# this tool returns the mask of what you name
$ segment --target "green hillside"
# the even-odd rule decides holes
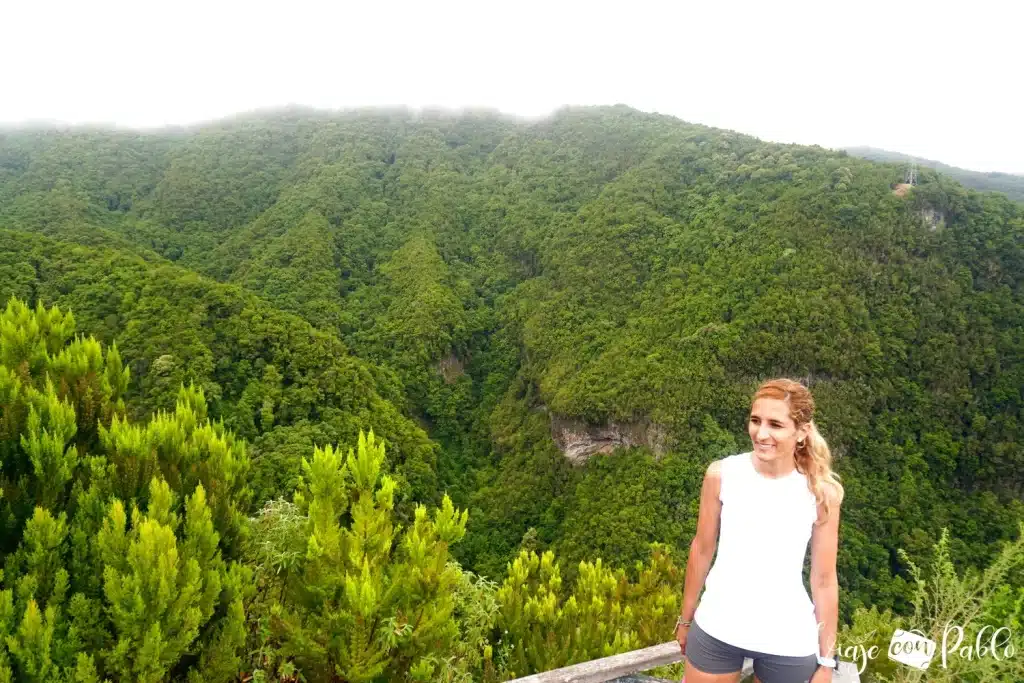
[[[1024,521],[1024,206],[997,194],[975,192],[926,167],[909,195],[893,194],[902,169],[815,147],[780,145],[621,107],[568,109],[533,124],[487,114],[266,112],[176,132],[14,131],[0,133],[0,296],[73,312],[75,329],[118,351],[131,380],[98,414],[139,423],[182,410],[182,386],[199,392],[210,419],[248,449],[233,509],[252,520],[220,528],[224,572],[254,571],[260,591],[239,598],[251,621],[244,629],[228,619],[229,595],[198,632],[198,644],[229,631],[239,652],[267,647],[268,661],[232,660],[217,671],[266,670],[284,682],[295,665],[311,680],[438,680],[445,665],[428,662],[429,638],[448,643],[472,680],[494,680],[600,655],[603,645],[544,642],[566,660],[515,659],[508,644],[542,637],[504,612],[529,592],[490,593],[463,573],[445,574],[446,558],[498,582],[522,572],[529,590],[540,591],[551,576],[519,551],[553,551],[568,591],[598,586],[590,572],[624,571],[618,581],[663,581],[663,595],[621,587],[616,600],[636,600],[636,622],[615,622],[598,640],[620,633],[616,651],[669,639],[673,594],[695,525],[701,478],[710,461],[748,447],[745,424],[750,394],[761,380],[783,374],[808,381],[846,489],[839,558],[842,619],[866,605],[910,615],[914,596],[910,561],[924,565],[945,528],[958,571],[989,566]],[[342,586],[363,574],[355,557],[367,557],[370,577],[429,576],[386,594],[377,607],[405,614],[395,595],[421,595],[434,615],[456,614],[460,631],[410,637],[338,679],[328,672],[369,645],[335,651],[330,628],[357,628],[328,609],[348,614]],[[25,554],[29,503],[7,497],[17,478],[4,483],[5,547]],[[199,646],[152,669],[154,681],[214,675]],[[96,636],[94,667],[111,680],[141,680],[108,636]],[[989,620],[1023,617],[1024,585],[1012,572],[999,580],[1005,590],[985,608]],[[7,366],[45,396],[44,362]],[[92,480],[72,474],[59,500],[74,511]],[[340,453],[371,428],[386,446],[363,445],[347,470]],[[582,433],[605,451],[571,460],[562,451]],[[11,419],[4,446],[19,458],[22,418]],[[28,314],[11,314],[11,329],[32,340]],[[422,534],[423,551],[404,550],[398,534]],[[28,569],[12,564],[3,585],[10,590]],[[93,440],[78,450],[120,462]],[[346,524],[362,539],[348,557]],[[175,506],[194,496],[195,486],[181,485]],[[496,603],[489,617],[466,605]],[[15,591],[14,611],[26,610],[27,597]],[[29,671],[11,650],[13,672]],[[420,521],[417,502],[436,510]],[[80,592],[101,602],[98,586]]]
[[[911,162],[933,169],[949,176],[966,187],[981,191],[993,191],[1003,193],[1011,199],[1018,202],[1024,202],[1024,176],[999,172],[979,172],[948,165],[941,162],[871,147],[848,147],[844,150],[854,156],[881,162],[906,164]]]

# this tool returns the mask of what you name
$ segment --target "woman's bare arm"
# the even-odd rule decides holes
[[[838,598],[837,561],[839,518],[841,500],[830,489],[831,501],[831,514],[827,521],[814,527],[811,542],[811,550],[812,556],[810,582],[816,618],[819,625],[819,652],[822,657],[832,657],[835,648],[838,622]],[[824,507],[819,505],[819,518],[824,517]]]
[[[721,503],[719,496],[721,488],[721,469],[720,460],[709,465],[704,478],[701,493],[696,533],[690,547],[690,551],[685,574],[683,599],[681,609],[681,617],[686,621],[692,620],[697,607],[699,597],[712,562],[717,545],[720,521]]]

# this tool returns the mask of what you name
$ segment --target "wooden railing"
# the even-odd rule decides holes
[[[683,657],[678,642],[673,640],[662,644],[532,675],[514,680],[515,683],[603,683],[623,676],[682,661]]]
[[[611,656],[516,679],[507,683],[604,683],[632,674],[683,661],[683,657],[678,643],[675,640],[642,649]],[[745,663],[742,679],[746,677],[752,670],[748,659]]]
[[[677,663],[684,660],[677,642],[673,640],[668,642],[642,649],[581,663],[512,680],[506,683],[604,683],[659,667]],[[832,676],[832,683],[860,683],[860,674],[856,664],[844,661],[840,665],[840,669]],[[752,660],[745,659],[742,668],[741,681],[753,680],[753,671]]]

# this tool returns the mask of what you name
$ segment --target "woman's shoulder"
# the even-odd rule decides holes
[[[839,508],[842,504],[845,494],[843,486],[837,481],[826,479],[821,484],[821,490],[823,502],[827,504],[830,508]]]
[[[722,466],[724,459],[720,459],[711,462],[706,469],[704,477],[705,481],[709,481],[716,484],[720,483],[722,476]]]
[[[717,465],[719,471],[726,471],[733,468],[742,467],[747,467],[750,463],[750,457],[753,453],[747,452],[734,454],[720,459],[712,463],[712,467]]]
[[[749,462],[752,451],[746,451],[744,452],[738,453],[721,458],[715,462],[731,464],[741,462]]]
[[[709,464],[705,475],[705,479],[711,481],[721,490],[722,484],[724,480],[732,480],[736,479],[736,472],[742,474],[742,469],[749,464],[749,457],[750,453],[741,453],[732,455],[716,460]]]

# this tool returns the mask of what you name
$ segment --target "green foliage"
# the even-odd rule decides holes
[[[577,578],[571,592],[563,589],[560,569],[551,551],[541,555],[523,550],[510,565],[507,578],[496,594],[500,609],[496,623],[506,644],[504,668],[511,677],[519,677],[664,642],[678,614],[682,573],[674,564],[663,546],[655,544],[649,563],[637,563],[638,580],[631,582],[622,570],[612,571],[600,561],[580,563]]]
[[[699,493],[707,463],[671,455],[658,460],[650,456],[621,457],[620,453],[594,456],[579,475],[574,489],[567,493],[565,507],[568,511],[559,529],[560,538],[555,545],[560,558],[571,567],[588,558],[599,557],[613,567],[629,568],[648,557],[651,542],[662,542],[678,548],[687,547],[696,531],[696,513],[699,506]]]
[[[440,673],[454,666],[445,676],[483,666],[480,649],[488,617],[467,619],[466,633],[453,618],[457,605],[455,595],[474,591],[458,567],[450,562],[449,548],[465,534],[466,513],[457,511],[448,497],[433,514],[418,505],[411,526],[401,534],[393,519],[396,481],[381,471],[385,460],[383,444],[372,433],[359,435],[358,446],[345,457],[331,446],[315,449],[312,460],[303,460],[303,482],[293,504],[277,503],[265,507],[258,521],[251,556],[260,568],[259,578],[269,616],[269,632],[261,638],[259,667],[282,677],[294,661],[308,678],[325,681],[336,675],[345,681],[406,680],[446,680]],[[452,651],[471,656],[445,660],[439,656]]]
[[[223,564],[217,551],[218,537],[214,530],[201,485],[187,502],[183,546],[179,551],[175,530],[181,522],[171,510],[173,499],[168,484],[153,478],[146,515],[133,509],[131,529],[125,529],[127,518],[120,500],[113,502],[97,540],[104,569],[104,588],[115,644],[104,653],[109,670],[120,680],[161,681],[172,666],[189,650],[199,633],[199,627],[210,619],[221,590],[220,580]]]
[[[1003,546],[990,565],[980,571],[969,569],[961,576],[955,568],[952,560],[949,534],[944,531],[934,549],[931,565],[926,573],[911,562],[911,571],[916,584],[911,621],[921,624],[920,629],[938,643],[950,642],[950,649],[956,641],[956,634],[946,635],[952,625],[963,628],[965,646],[981,642],[991,647],[993,640],[977,637],[984,626],[1010,628],[1005,624],[986,624],[984,618],[996,596],[1004,595],[1009,586],[1004,583],[1011,571],[1024,565],[1024,523],[1016,540]],[[944,681],[1018,681],[1024,676],[1024,659],[1012,656],[1024,647],[1024,633],[1011,631],[1002,633],[994,652],[972,652],[969,657],[963,649],[957,649],[941,662],[943,668],[929,674],[929,680]],[[899,680],[919,680],[919,676],[900,672]],[[991,627],[987,633],[995,634]]]
[[[341,310],[340,277],[335,261],[333,239],[326,218],[312,210],[283,234],[267,244],[258,257],[233,273],[232,279],[273,302],[282,310],[296,313],[319,327],[336,331],[344,324]]]
[[[316,677],[281,655],[279,625],[304,613],[294,578],[316,564],[307,555],[307,507],[287,512],[283,499],[311,481],[303,466],[372,425],[389,448],[379,476],[394,480],[393,539],[417,525],[416,504],[469,509],[466,538],[447,551],[475,573],[500,581],[520,550],[556,551],[566,583],[575,585],[581,561],[631,573],[652,541],[683,549],[694,526],[700,476],[709,460],[743,449],[749,393],[764,377],[788,375],[805,379],[817,396],[817,422],[832,445],[846,490],[838,565],[843,621],[907,618],[915,609],[911,562],[921,564],[943,527],[950,529],[949,558],[959,575],[991,564],[1024,517],[1023,320],[1024,211],[1001,195],[976,193],[927,168],[906,197],[892,194],[902,169],[815,147],[775,144],[620,107],[568,108],[543,121],[523,123],[488,114],[276,111],[177,132],[14,131],[0,136],[0,298],[19,297],[0,321],[0,534],[11,606],[5,637],[15,638],[33,598],[38,609],[5,666],[101,679],[114,675],[103,652],[113,649],[99,551],[92,545],[116,497],[128,509],[149,510],[153,478],[167,483],[181,520],[186,502],[202,488],[225,563],[218,604],[193,647],[168,676],[217,680],[238,666],[242,640],[269,659],[258,667],[281,678]],[[457,606],[475,626],[447,639],[450,654],[402,654],[401,675],[439,679],[499,670],[505,644],[490,639],[493,658],[477,658],[488,609],[471,614]],[[281,520],[259,562],[282,574],[254,597],[234,560],[248,541],[245,516],[264,508],[258,520]],[[572,465],[555,442],[560,424],[610,436],[600,455]],[[1011,574],[986,604],[985,620],[1019,620],[1021,574]],[[331,502],[337,517],[321,529],[348,529],[352,498]],[[452,594],[487,596],[487,584],[458,575]],[[342,651],[310,639],[312,661],[326,667]],[[401,648],[371,645],[362,676]],[[32,538],[63,538],[54,554],[26,544]],[[340,582],[325,604],[346,615]],[[286,596],[289,611],[273,618],[269,607]],[[345,570],[362,586],[361,566]]]
[[[839,645],[844,652],[857,645],[869,654],[856,663],[866,667],[864,680],[874,682],[908,683],[922,681],[1018,681],[1024,673],[1024,668],[1018,655],[1024,643],[1016,611],[1020,609],[1011,596],[1020,593],[1019,576],[1024,564],[1024,524],[1017,539],[1004,545],[991,563],[982,570],[969,570],[960,575],[953,563],[950,535],[945,530],[934,545],[928,567],[924,571],[908,559],[915,584],[912,613],[903,619],[886,610],[883,614],[877,608],[856,610],[851,624],[840,633]],[[887,657],[890,638],[897,628],[916,632],[936,642],[936,650],[926,673],[894,662]]]
[[[292,315],[276,311],[253,295],[167,265],[152,271],[146,263],[130,257],[65,249],[67,245],[12,233],[12,239],[43,264],[51,279],[36,284],[41,299],[55,300],[75,308],[78,322],[117,342],[118,357],[126,357],[136,384],[125,396],[129,416],[137,423],[155,411],[175,411],[181,385],[193,385],[202,390],[212,418],[221,418],[228,429],[253,442],[254,466],[270,487],[263,500],[285,494],[298,462],[280,463],[264,456],[263,439],[302,443],[303,455],[310,456],[313,446],[354,438],[360,426],[373,421],[394,446],[394,476],[407,485],[406,495],[430,502],[440,499],[435,470],[437,448],[422,429],[399,411],[400,390],[389,373],[352,356],[337,337],[315,329]],[[402,499],[402,516],[411,515],[411,502]]]
[[[1016,202],[1024,202],[1024,177],[1016,174],[997,172],[978,172],[952,166],[936,161],[899,153],[868,147],[849,147],[844,150],[854,156],[881,162],[907,164],[911,162],[942,172],[965,186],[976,190],[1000,192]]]
[[[854,612],[851,622],[841,629],[837,642],[838,655],[845,661],[850,662],[859,669],[863,683],[889,680],[895,676],[904,665],[888,658],[888,654],[892,636],[897,629],[907,630],[911,627],[906,624],[904,619],[894,614],[889,610],[880,611],[876,606],[869,609],[859,608]]]
[[[241,531],[248,463],[244,448],[223,426],[210,423],[202,391],[182,388],[175,415],[158,415],[141,427],[126,420],[123,399],[130,378],[115,347],[105,351],[94,338],[74,338],[74,318],[55,307],[31,309],[13,299],[0,319],[0,404],[4,498],[0,503],[5,525],[0,540],[6,553],[0,593],[0,679],[31,681],[166,681],[173,671],[208,681],[232,681],[239,669],[244,624],[243,601],[248,570],[223,557]]]
[[[232,543],[240,531],[242,512],[248,504],[247,474],[249,463],[244,442],[239,441],[220,424],[210,422],[206,414],[207,408],[202,389],[181,387],[174,414],[158,413],[145,425],[137,426],[114,417],[109,430],[101,428],[100,441],[110,463],[111,479],[109,483],[115,495],[126,500],[147,501],[152,490],[151,478],[158,475],[183,496],[203,490],[204,506],[208,504],[228,543]],[[206,489],[212,492],[207,502]]]

